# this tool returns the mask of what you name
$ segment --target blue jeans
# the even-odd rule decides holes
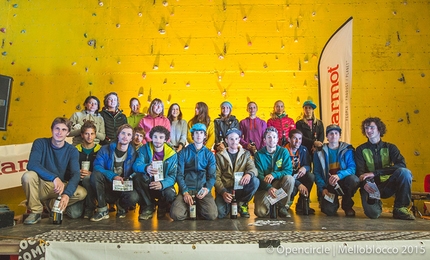
[[[239,204],[243,204],[248,202],[251,200],[259,186],[259,182],[260,183],[258,178],[254,176],[250,180],[248,184],[243,186],[243,189],[237,190],[235,190],[235,194],[237,201]],[[226,203],[224,200],[222,195],[216,193],[216,197],[215,201],[218,211],[218,218],[221,219],[228,215],[230,212],[230,204]],[[232,193],[232,191],[233,187],[227,188],[227,193]]]
[[[380,192],[381,198],[388,198],[395,195],[394,208],[408,207],[411,202],[411,192],[412,174],[410,170],[406,168],[399,168],[393,172],[389,179],[384,182],[377,184]],[[360,191],[363,209],[366,216],[373,219],[377,218],[381,215],[382,209],[382,203],[379,199],[373,204],[368,204],[367,200],[369,193],[362,188],[361,187]]]

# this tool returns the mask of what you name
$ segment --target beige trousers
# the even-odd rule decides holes
[[[54,186],[53,182],[45,181],[39,177],[37,173],[33,171],[27,171],[22,175],[21,181],[24,191],[26,195],[27,203],[27,208],[33,213],[42,213],[43,209],[42,201],[48,203],[50,202],[48,201],[55,198],[59,196],[54,191]],[[77,188],[72,197],[69,198],[68,206],[85,199],[87,192],[83,187],[78,185]],[[67,183],[65,183],[65,187],[67,187]]]
[[[277,189],[282,188],[288,195],[287,197],[279,201],[278,203],[283,206],[288,206],[292,192],[293,192],[295,180],[292,176],[286,175],[280,180],[275,180],[272,182],[272,186]],[[268,192],[264,190],[258,190],[254,196],[254,204],[255,202],[254,214],[258,217],[264,218],[268,216],[269,212],[269,202],[263,198],[268,195]]]

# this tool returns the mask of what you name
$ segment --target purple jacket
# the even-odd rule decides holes
[[[240,141],[240,143],[244,149],[246,149],[251,140],[255,143],[257,150],[260,150],[264,145],[263,140],[263,136],[265,129],[266,131],[267,126],[266,122],[257,117],[254,120],[248,117],[240,121],[240,130],[242,131],[242,135],[243,135]]]

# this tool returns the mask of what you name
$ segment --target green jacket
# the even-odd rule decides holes
[[[275,180],[279,180],[288,175],[292,175],[292,164],[290,156],[288,150],[282,147],[278,146],[273,154],[268,153],[267,149],[268,148],[264,147],[258,151],[255,155],[255,164],[258,171],[258,178],[260,182],[259,190],[269,190],[273,185],[264,182],[264,177],[269,174],[272,174]]]

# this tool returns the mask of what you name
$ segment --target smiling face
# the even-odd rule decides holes
[[[221,108],[221,114],[224,118],[225,117],[229,116],[231,112],[231,108],[227,105],[222,105]]]
[[[378,140],[380,139],[380,131],[378,129],[377,124],[376,126],[375,122],[371,122],[370,124],[365,126],[365,131],[366,135],[369,139]]]
[[[171,113],[172,117],[176,119],[176,117],[177,119],[180,113],[180,109],[178,105],[173,105],[171,109]]]
[[[53,140],[54,141],[58,143],[65,141],[65,140],[69,133],[69,130],[66,124],[62,123],[57,123],[59,124],[54,125],[51,131]]]
[[[109,110],[115,110],[117,108],[118,104],[118,99],[116,95],[110,95],[107,99],[107,105]]]
[[[158,102],[155,102],[152,107],[152,113],[155,115],[160,115],[162,113],[164,108],[163,107],[162,103]]]
[[[268,149],[272,149],[276,148],[278,141],[278,134],[275,132],[269,131],[271,132],[267,132],[266,137],[264,139],[266,146]]]
[[[295,150],[299,148],[302,143],[302,135],[298,133],[294,133],[290,139],[290,147]]]

